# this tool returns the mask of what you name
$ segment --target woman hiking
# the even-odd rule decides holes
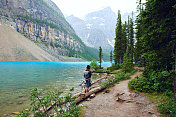
[[[91,77],[92,73],[90,69],[90,65],[87,65],[86,70],[84,72],[84,77],[86,82],[85,93],[88,92],[89,92],[89,88],[91,85]]]

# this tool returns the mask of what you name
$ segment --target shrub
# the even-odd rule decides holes
[[[113,86],[117,83],[123,80],[129,79],[130,77],[130,75],[134,74],[136,71],[134,68],[131,72],[127,73],[125,73],[121,71],[118,73],[116,75],[113,79],[106,79],[106,81],[102,83],[101,84],[102,87],[108,88]]]
[[[150,76],[148,78],[142,77],[138,77],[130,81],[128,85],[130,89],[135,90],[142,92],[154,92],[154,91],[159,93],[167,91],[173,91],[174,86],[173,82],[174,84],[174,71],[169,71],[171,72],[165,71],[161,71],[163,72],[157,72],[159,73],[153,72],[151,72]]]
[[[107,70],[105,69],[98,69],[94,72],[97,73],[107,73]]]
[[[151,85],[147,78],[143,77],[139,77],[137,76],[136,78],[132,80],[128,83],[128,87],[133,90],[136,90],[142,92],[150,92],[154,89],[151,87]]]
[[[34,112],[34,117],[68,117],[78,117],[80,114],[81,107],[77,105],[76,106],[75,98],[74,96],[73,98],[71,93],[66,94],[65,96],[61,96],[61,95],[63,92],[62,91],[54,92],[50,91],[48,92],[44,92],[36,88],[31,91],[30,99],[31,101],[31,106],[29,110],[27,111],[22,111],[22,113],[20,113],[19,112],[18,117],[26,117],[30,116],[31,111],[33,114]],[[51,114],[48,113],[47,108],[51,105],[53,104],[54,103],[57,105],[53,105],[53,110],[54,108],[55,115]],[[73,88],[69,90],[71,91],[75,89]],[[42,111],[38,109],[41,109],[42,107],[43,111]]]
[[[111,72],[115,70],[118,70],[120,68],[120,64],[112,64],[112,66],[107,68],[107,70],[111,70],[109,71]]]
[[[173,98],[172,97],[169,101],[162,103],[164,102],[162,102],[158,104],[157,103],[158,111],[162,114],[164,114],[168,117],[175,117],[176,113],[176,106],[175,102]]]
[[[97,61],[96,60],[92,60],[90,64],[91,68],[95,70],[97,70],[99,68],[98,65]]]

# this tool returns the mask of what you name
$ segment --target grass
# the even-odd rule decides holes
[[[132,69],[131,72],[125,73],[122,71],[118,72],[113,79],[106,79],[106,81],[101,83],[101,87],[109,88],[113,87],[113,86],[121,81],[129,79],[131,75],[132,75],[136,72],[138,71],[136,69]]]
[[[156,103],[165,102],[169,99],[168,96],[165,95],[161,93],[141,93],[145,95],[146,95],[149,100],[149,101],[156,102]]]

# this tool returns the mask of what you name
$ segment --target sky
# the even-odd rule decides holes
[[[65,16],[73,15],[75,16],[83,19],[86,14],[95,11],[100,10],[106,7],[110,6],[112,10],[116,13],[120,10],[122,14],[126,12],[129,12],[136,11],[136,1],[138,0],[52,0],[60,9]]]

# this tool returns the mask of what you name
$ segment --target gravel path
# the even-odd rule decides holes
[[[92,99],[87,99],[90,101],[85,101],[81,103],[84,105],[83,110],[83,117],[161,117],[156,108],[155,103],[148,101],[146,97],[136,92],[133,92],[128,89],[128,82],[132,79],[142,74],[141,72],[137,72],[131,76],[131,79],[123,81],[122,81],[118,84],[117,84],[109,90],[110,92],[108,93],[102,92],[98,94],[96,94],[96,97]]]

